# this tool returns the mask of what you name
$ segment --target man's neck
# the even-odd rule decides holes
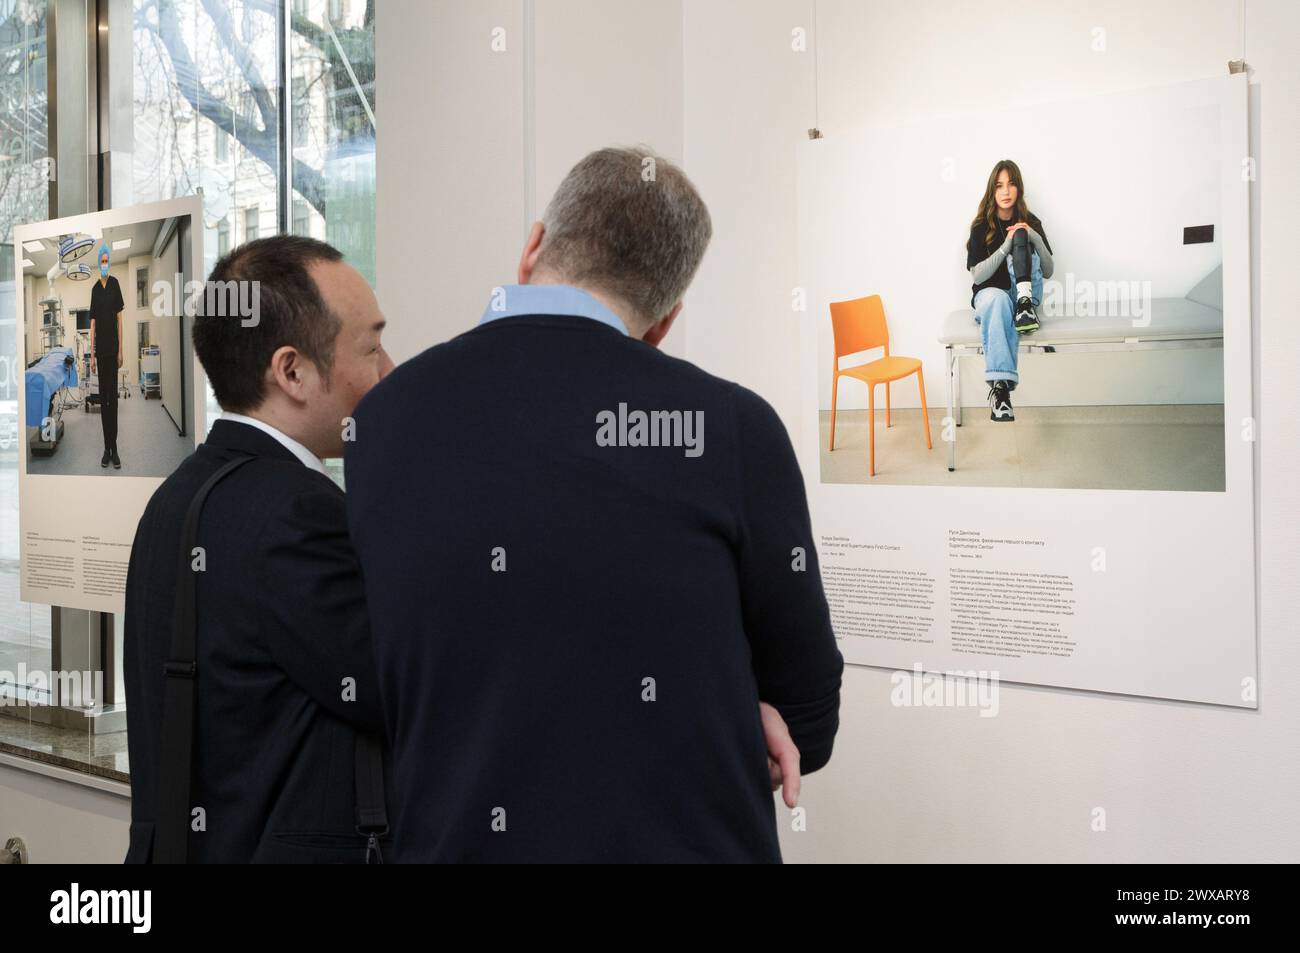
[[[641,326],[639,322],[635,322],[629,318],[629,310],[626,305],[598,290],[554,278],[549,275],[535,273],[528,284],[535,285],[566,285],[570,287],[574,287],[597,300],[617,316],[632,337],[636,338],[645,333],[644,328],[640,331],[635,330]]]
[[[305,447],[319,458],[323,458],[319,451],[312,446],[309,438],[286,420],[283,415],[277,414],[273,408],[264,405],[252,410],[237,412],[241,415],[258,421],[271,427]]]

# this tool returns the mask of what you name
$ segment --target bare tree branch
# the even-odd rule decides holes
[[[251,53],[247,47],[236,34],[226,5],[216,0],[202,0],[202,6],[212,20],[224,48],[235,62],[248,85],[262,119],[263,129],[274,129],[277,121],[277,109]]]
[[[271,121],[259,127],[247,116],[237,116],[230,105],[216,98],[199,80],[199,71],[184,41],[174,6],[161,1],[158,5],[158,34],[167,50],[176,78],[176,86],[192,108],[243,145],[253,155],[274,170],[278,163],[278,140],[275,111],[271,115]],[[295,158],[292,162],[293,187],[314,207],[323,214],[325,209],[325,185],[322,172]]]

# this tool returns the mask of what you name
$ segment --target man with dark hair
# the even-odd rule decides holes
[[[383,734],[361,580],[348,537],[343,494],[320,461],[341,455],[354,406],[393,367],[380,341],[385,323],[368,283],[325,242],[281,235],[246,243],[217,262],[208,282],[255,304],[254,313],[206,305],[232,298],[209,294],[193,328],[194,347],[224,412],[203,443],[154,493],[138,526],[127,578],[124,648],[132,796],[129,861],[178,860],[209,862],[290,861],[358,862],[374,856],[376,826],[358,823],[358,738]],[[192,759],[179,834],[175,822],[177,797],[168,797],[178,728],[193,712]],[[194,665],[174,654],[173,622],[183,623],[188,571],[193,573]],[[187,512],[203,486],[229,463],[246,460],[211,488],[199,518],[194,549],[181,540]]]
[[[820,579],[801,473],[781,420],[760,396],[656,350],[675,319],[711,236],[710,213],[681,169],[645,150],[602,149],[582,159],[566,177],[524,245],[516,284],[494,289],[478,327],[403,364],[360,403],[347,459],[350,527],[366,585],[383,706],[392,737],[396,810],[403,859],[430,861],[778,861],[780,856],[770,784],[791,770],[766,758],[760,700],[784,716],[807,773],[828,763],[837,729],[841,664]]]

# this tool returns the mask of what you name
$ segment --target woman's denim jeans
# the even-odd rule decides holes
[[[1019,335],[1014,326],[1016,276],[1013,264],[1013,256],[1007,255],[1007,266],[1011,281],[1011,291],[994,288],[981,289],[974,298],[975,319],[980,326],[986,368],[984,377],[986,381],[1004,380],[1018,384],[1018,359]],[[1033,301],[1036,306],[1042,302],[1043,284],[1039,255],[1035,252],[1032,256],[1031,280]]]

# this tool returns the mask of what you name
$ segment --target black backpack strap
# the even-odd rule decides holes
[[[154,863],[186,863],[191,809],[190,804],[195,707],[196,647],[196,574],[191,565],[202,508],[210,492],[224,478],[254,458],[242,455],[222,465],[201,487],[188,508],[182,530],[180,557],[177,573],[170,650],[163,669],[165,675],[160,753],[161,758],[153,855]]]
[[[372,736],[357,732],[355,742],[355,807],[358,832],[367,838],[366,851],[366,862],[383,863],[383,858],[379,845],[379,838],[388,833],[388,821],[385,803],[383,768],[383,751],[381,742]]]

